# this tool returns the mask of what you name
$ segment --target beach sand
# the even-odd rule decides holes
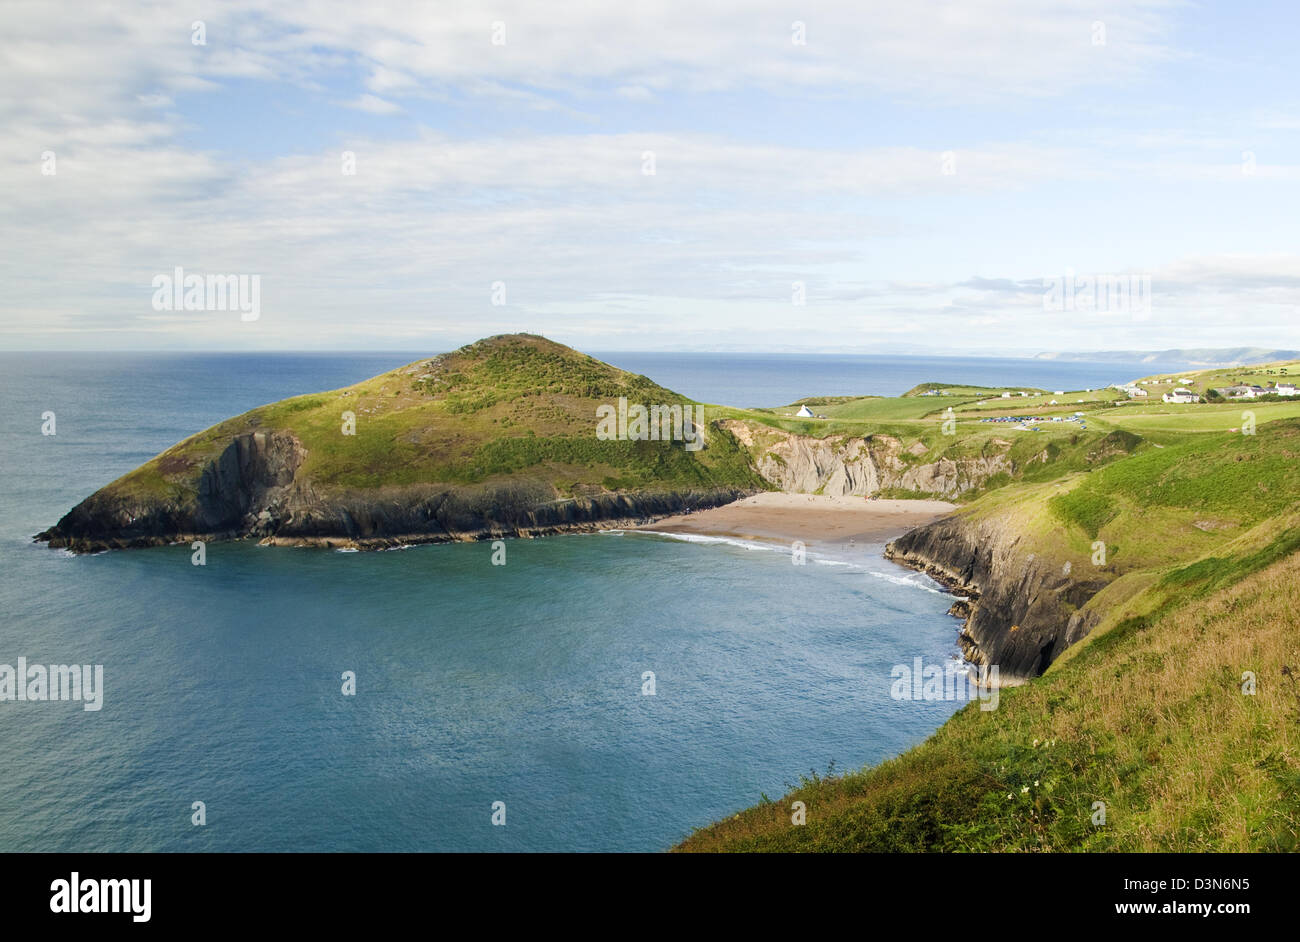
[[[956,504],[935,500],[867,499],[863,497],[840,497],[768,492],[712,509],[666,518],[637,529],[649,531],[731,537],[739,539],[786,543],[799,540],[810,546],[829,547],[885,543],[916,527],[945,516],[956,509]]]

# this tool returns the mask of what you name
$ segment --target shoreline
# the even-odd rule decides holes
[[[789,544],[796,541],[826,549],[885,544],[915,528],[945,517],[958,509],[956,505],[943,500],[920,499],[870,499],[863,497],[816,495],[784,492],[763,492],[722,506],[672,516],[633,528],[639,531],[732,538],[760,542]]]
[[[344,534],[301,536],[262,535],[234,529],[220,532],[145,535],[122,541],[87,541],[75,548],[48,539],[48,531],[32,538],[50,548],[66,548],[75,555],[125,549],[182,545],[197,540],[208,542],[251,542],[266,546],[377,551],[422,545],[502,539],[531,539],[555,535],[619,530],[676,535],[694,535],[787,545],[797,541],[822,550],[848,551],[886,544],[917,527],[945,517],[959,508],[950,502],[930,499],[869,499],[865,497],[815,495],[789,492],[760,492],[728,503],[683,513],[630,515],[509,527],[498,524],[459,531],[401,533],[367,537],[351,537]]]

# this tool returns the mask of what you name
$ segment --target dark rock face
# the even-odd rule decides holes
[[[273,502],[282,496],[280,492],[291,484],[305,454],[295,437],[285,432],[257,432],[236,437],[216,460],[207,465],[200,474],[195,522],[200,530],[219,532],[237,528],[251,509]]]
[[[249,512],[283,496],[305,454],[293,435],[279,432],[256,432],[234,438],[221,454],[200,471],[196,494],[180,496],[121,496],[105,488],[79,503],[52,528],[36,536],[54,547],[66,547],[78,552],[165,544],[191,538],[224,538],[238,535]]]
[[[542,481],[514,481],[468,489],[425,486],[383,489],[378,493],[346,491],[328,498],[305,501],[296,499],[264,511],[249,523],[248,534],[274,542],[327,543],[343,541],[366,548],[421,543],[540,535],[638,525],[665,516],[718,506],[750,495],[751,491],[729,489],[671,492],[612,493],[583,498],[561,499]]]
[[[1085,637],[1101,618],[1097,612],[1082,607],[1114,577],[1104,570],[1068,573],[1062,564],[1039,555],[1022,553],[1021,537],[994,521],[972,521],[962,514],[917,528],[887,546],[886,558],[921,571],[968,598],[955,603],[950,613],[967,619],[959,638],[965,656],[974,663],[998,667],[1001,682],[1024,680],[1041,675],[1066,647]]]
[[[641,524],[660,517],[721,505],[750,495],[753,491],[732,488],[675,492],[610,493],[564,500],[544,481],[513,480],[473,487],[418,485],[371,489],[318,489],[297,475],[306,453],[295,437],[288,432],[255,432],[237,437],[199,472],[195,491],[179,496],[123,497],[105,488],[80,503],[51,528],[35,538],[78,552],[159,545],[202,539],[256,538],[274,542],[332,545],[342,543],[371,548],[413,543],[537,535]]]

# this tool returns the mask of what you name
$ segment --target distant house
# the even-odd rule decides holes
[[[1258,386],[1241,384],[1218,389],[1217,391],[1226,398],[1235,399],[1251,399],[1270,391]]]
[[[1278,383],[1274,391],[1281,396],[1293,396],[1300,395],[1300,389],[1293,384],[1287,383]]]
[[[1166,393],[1162,396],[1163,401],[1169,403],[1194,403],[1198,401],[1200,397],[1196,393],[1184,388],[1175,388],[1172,392]]]
[[[1001,393],[1001,398],[1006,399],[1011,398],[1011,394],[1008,390]]]
[[[809,408],[805,403],[796,414],[797,417],[806,418],[815,417],[813,412]]]

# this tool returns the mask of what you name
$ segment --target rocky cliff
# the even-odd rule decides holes
[[[648,488],[625,493],[590,487],[582,496],[562,496],[551,482],[526,475],[472,485],[419,484],[368,488],[322,487],[300,472],[308,450],[293,433],[281,429],[235,435],[214,458],[187,470],[177,458],[160,457],[160,472],[178,472],[193,484],[144,492],[108,486],[84,500],[37,539],[78,552],[159,545],[198,539],[256,538],[265,542],[380,547],[396,544],[518,536],[641,524],[664,516],[722,505],[756,492],[756,487]],[[889,488],[951,497],[980,486],[992,475],[1012,469],[1006,454],[957,460],[905,461],[900,440],[889,435],[808,437],[728,419],[718,426],[748,450],[754,463],[754,482],[793,492],[864,496]]]
[[[779,490],[803,493],[820,493],[833,496],[866,496],[889,488],[952,498],[980,486],[994,475],[1012,470],[1012,462],[1005,453],[956,459],[940,457],[925,462],[923,447],[913,446],[917,451],[905,452],[899,439],[889,435],[805,437],[765,426],[761,428],[733,419],[720,424],[753,452],[756,470]]]
[[[236,437],[198,472],[196,490],[165,494],[126,495],[107,487],[78,504],[55,525],[35,538],[78,552],[161,545],[200,539],[256,538],[265,542],[372,548],[403,544],[536,535],[641,524],[664,516],[725,504],[754,493],[754,489],[714,488],[608,493],[563,498],[548,481],[518,478],[469,486],[415,485],[372,488],[320,488],[298,474],[306,450],[291,433],[256,432]]]
[[[1114,576],[1097,568],[1084,573],[1027,546],[1019,533],[996,519],[973,520],[969,514],[958,514],[911,531],[886,547],[886,558],[924,572],[966,598],[956,602],[949,613],[966,619],[959,638],[965,658],[980,665],[997,665],[1002,684],[1018,682],[1041,675],[1065,648],[1083,638],[1100,620],[1099,613],[1085,606]]]

